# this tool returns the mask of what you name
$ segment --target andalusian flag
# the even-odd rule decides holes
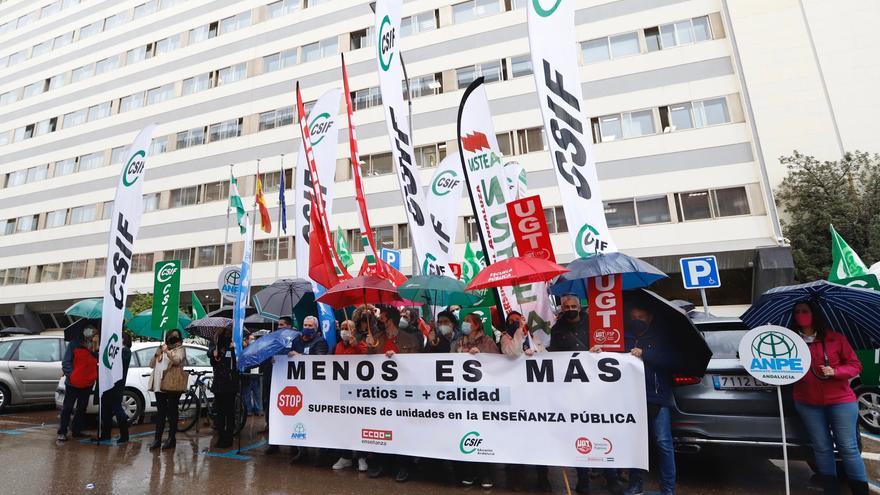
[[[206,316],[206,311],[202,305],[197,297],[195,292],[191,292],[192,304],[193,308],[192,312],[193,320],[197,320]]]
[[[464,258],[464,262],[462,265],[462,274],[461,279],[466,285],[483,268],[485,267],[485,259],[481,251],[473,251],[469,242],[467,242]]]
[[[246,211],[237,188],[237,179],[233,176],[230,182],[231,183],[230,190],[229,201],[230,207],[235,210],[238,224],[240,229],[240,233],[244,234],[246,230]]]
[[[340,260],[347,269],[354,265],[354,261],[348,248],[343,232],[338,226],[335,238],[335,248]]]
[[[270,233],[272,229],[270,216],[267,207],[265,203],[265,199],[263,194],[261,178],[258,171],[256,182],[256,198],[255,200],[259,208],[261,225],[262,230],[267,233]]]
[[[833,282],[844,283],[841,281],[854,277],[863,276],[869,274],[868,269],[857,254],[836,231],[832,225],[829,226],[830,230],[832,242],[832,264],[828,280]]]

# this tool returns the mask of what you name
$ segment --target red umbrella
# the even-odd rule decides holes
[[[480,271],[471,281],[465,290],[476,290],[506,286],[512,286],[540,282],[545,282],[569,270],[553,262],[539,258],[527,257],[512,257],[494,263]]]
[[[390,304],[402,299],[391,282],[384,278],[372,275],[356,277],[342,281],[330,289],[317,299],[317,302],[325,303],[335,308],[343,308],[349,306],[358,306],[364,304]]]

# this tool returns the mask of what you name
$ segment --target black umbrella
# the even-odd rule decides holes
[[[184,329],[191,335],[195,335],[209,340],[213,339],[215,334],[220,331],[227,328],[232,328],[233,322],[231,318],[218,317],[214,316],[206,316],[206,317],[194,320]]]
[[[628,308],[635,304],[642,306],[655,316],[652,326],[660,332],[662,338],[667,339],[670,350],[676,354],[675,359],[677,365],[673,372],[679,374],[691,376],[702,376],[705,372],[712,355],[711,350],[687,313],[676,304],[651,291],[644,289],[630,291],[624,291],[624,306]]]
[[[64,340],[66,341],[81,340],[83,331],[88,325],[96,328],[100,328],[101,319],[96,319],[82,318],[75,321],[64,329]]]
[[[0,335],[14,335],[19,334],[30,335],[39,333],[39,331],[32,330],[27,328],[19,327],[8,327],[0,331]]]
[[[235,307],[230,306],[222,307],[214,311],[207,313],[205,317],[233,318],[234,308]],[[245,307],[245,317],[253,315],[257,313],[256,309],[251,306]]]
[[[250,316],[245,318],[244,323],[244,327],[249,330],[272,329],[276,326],[276,321],[265,317],[258,314],[254,314]]]
[[[298,279],[280,279],[258,292],[253,297],[253,302],[258,313],[266,317],[276,320],[283,316],[293,315],[293,309],[303,298],[306,294],[314,292],[311,282],[306,280],[297,278]]]

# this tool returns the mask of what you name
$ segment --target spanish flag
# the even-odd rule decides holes
[[[256,186],[256,202],[259,207],[261,223],[261,227],[264,232],[270,233],[272,228],[270,216],[266,206],[262,188],[262,182],[258,171],[257,175]]]

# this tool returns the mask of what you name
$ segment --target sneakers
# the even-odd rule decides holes
[[[362,457],[358,459],[358,471],[361,472],[367,472],[369,469],[368,464],[366,458]]]
[[[465,477],[460,480],[461,484],[464,486],[471,486],[475,483],[475,479],[471,477]]]
[[[404,467],[401,467],[398,471],[396,476],[395,477],[395,481],[401,483],[405,482],[409,480],[410,476],[408,469]]]
[[[59,442],[65,442],[68,440],[67,436],[63,434],[59,434],[56,439]]]
[[[349,459],[341,458],[332,466],[333,471],[334,470],[340,470],[348,468],[352,466],[353,465],[353,461]]]
[[[490,477],[486,476],[481,478],[481,487],[484,489],[489,489],[493,488],[494,484],[493,480]]]

